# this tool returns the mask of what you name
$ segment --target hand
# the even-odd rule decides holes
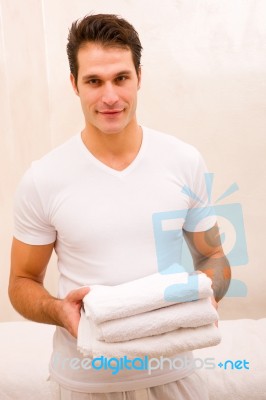
[[[218,307],[218,301],[217,303],[214,297],[215,296],[211,296],[211,300],[212,304],[215,308],[217,311]],[[196,270],[192,272],[192,274],[196,274],[203,273],[203,272],[199,270]],[[215,323],[215,324],[218,329],[218,319]]]
[[[80,310],[82,306],[82,301],[85,296],[89,291],[89,287],[83,287],[76,290],[71,291],[61,302],[60,313],[59,317],[62,323],[62,325],[73,337],[77,338],[78,328],[79,323],[80,319]]]
[[[211,298],[212,305],[215,307],[216,311],[218,308],[218,304],[215,299],[213,295]],[[215,323],[215,324],[218,328],[218,319]]]

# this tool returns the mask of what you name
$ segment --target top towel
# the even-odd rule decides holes
[[[211,287],[212,281],[203,273],[195,273],[189,274],[185,271],[172,274],[165,274],[157,273],[138,279],[118,285],[113,286],[97,285],[90,286],[91,290],[83,299],[85,313],[87,317],[91,318],[93,322],[98,324],[106,321],[130,316],[179,303],[192,301],[212,296],[213,292]]]

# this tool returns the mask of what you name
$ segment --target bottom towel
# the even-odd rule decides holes
[[[221,337],[219,330],[213,323],[195,328],[182,328],[169,332],[157,335],[121,342],[109,343],[97,340],[93,329],[93,325],[89,323],[85,313],[81,309],[81,317],[79,325],[77,346],[79,351],[85,356],[94,358],[103,356],[107,358],[122,358],[127,355],[128,359],[139,357],[143,357],[147,356],[151,358],[160,356],[169,357],[174,356],[182,352],[198,349],[205,347],[214,346],[220,343]]]
[[[147,312],[122,318],[107,321],[100,324],[96,324],[88,316],[88,325],[90,320],[92,325],[91,329],[93,336],[95,332],[96,339],[107,342],[115,342],[126,341],[134,339],[156,335],[176,330],[180,328],[192,328],[213,323],[219,319],[218,314],[211,302],[211,298],[200,299],[200,300],[176,304]]]

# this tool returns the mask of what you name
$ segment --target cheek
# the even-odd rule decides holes
[[[97,97],[96,96],[91,94],[92,93],[87,94],[89,93],[80,92],[80,99],[81,103],[84,107],[89,108],[94,105],[97,101]]]
[[[137,102],[137,91],[135,85],[134,87],[128,88],[122,93],[121,94],[121,98],[125,100],[127,103],[134,104]]]

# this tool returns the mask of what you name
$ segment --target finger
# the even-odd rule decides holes
[[[215,296],[211,296],[211,300],[212,304],[216,309],[217,311],[218,307],[218,301],[217,303],[214,297]]]
[[[74,302],[78,302],[82,300],[87,295],[90,290],[90,288],[88,287],[82,287],[82,288],[75,290],[71,291],[67,296],[67,299],[70,301]]]

